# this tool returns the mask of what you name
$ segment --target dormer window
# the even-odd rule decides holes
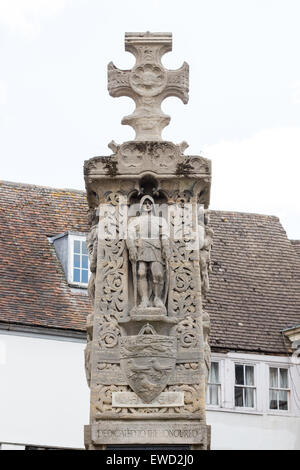
[[[58,257],[64,270],[67,281],[70,286],[79,287],[86,289],[88,285],[89,273],[89,263],[88,254],[86,246],[86,235],[82,233],[70,232],[65,232],[49,239],[51,243],[53,243]]]
[[[86,246],[86,237],[73,235],[69,235],[69,251],[70,255],[69,278],[69,283],[74,284],[82,285],[86,286],[88,284],[89,270],[88,258],[88,254]]]

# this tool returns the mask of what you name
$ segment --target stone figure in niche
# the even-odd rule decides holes
[[[132,218],[128,224],[127,246],[129,251],[129,258],[132,266],[134,297],[135,308],[142,309],[153,307],[162,309],[164,314],[166,312],[165,304],[167,295],[169,270],[168,265],[168,261],[170,254],[168,226],[166,220],[162,217],[157,216],[155,212],[155,204],[153,198],[148,195],[144,195],[140,202],[140,215]]]
[[[202,240],[199,247],[200,249],[199,256],[200,260],[201,278],[202,289],[202,293],[205,297],[209,289],[209,273],[211,270],[211,251],[213,243],[213,230],[209,227],[208,222],[209,224],[209,218],[207,212],[204,216],[204,227],[203,225],[204,232]]]

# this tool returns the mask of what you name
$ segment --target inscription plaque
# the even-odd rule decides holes
[[[97,445],[110,444],[137,444],[165,444],[169,443],[176,444],[189,444],[206,445],[207,433],[207,426],[199,423],[185,420],[174,422],[169,421],[165,422],[157,420],[154,422],[142,420],[136,423],[107,420],[91,425],[91,439],[93,443]]]
[[[135,393],[129,392],[112,392],[112,407],[132,407],[137,408],[139,407],[144,408],[149,407],[147,408],[156,407],[154,408],[163,407],[177,407],[184,406],[184,392],[163,392],[155,399],[150,403],[146,403],[139,397]]]

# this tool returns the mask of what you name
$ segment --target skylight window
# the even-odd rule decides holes
[[[64,271],[67,281],[70,286],[80,287],[84,289],[88,288],[88,283],[90,272],[88,253],[86,245],[86,234],[82,232],[74,232],[68,231],[49,238],[49,240],[54,246],[57,256],[60,261]]]
[[[87,287],[89,276],[89,265],[88,254],[86,246],[86,236],[69,235],[69,283],[78,285],[83,287]]]

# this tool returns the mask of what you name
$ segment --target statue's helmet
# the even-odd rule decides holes
[[[142,210],[142,208],[146,200],[149,200],[151,202],[152,208],[152,213],[155,214],[155,203],[153,198],[149,195],[146,195],[142,197],[140,201],[140,210]]]

